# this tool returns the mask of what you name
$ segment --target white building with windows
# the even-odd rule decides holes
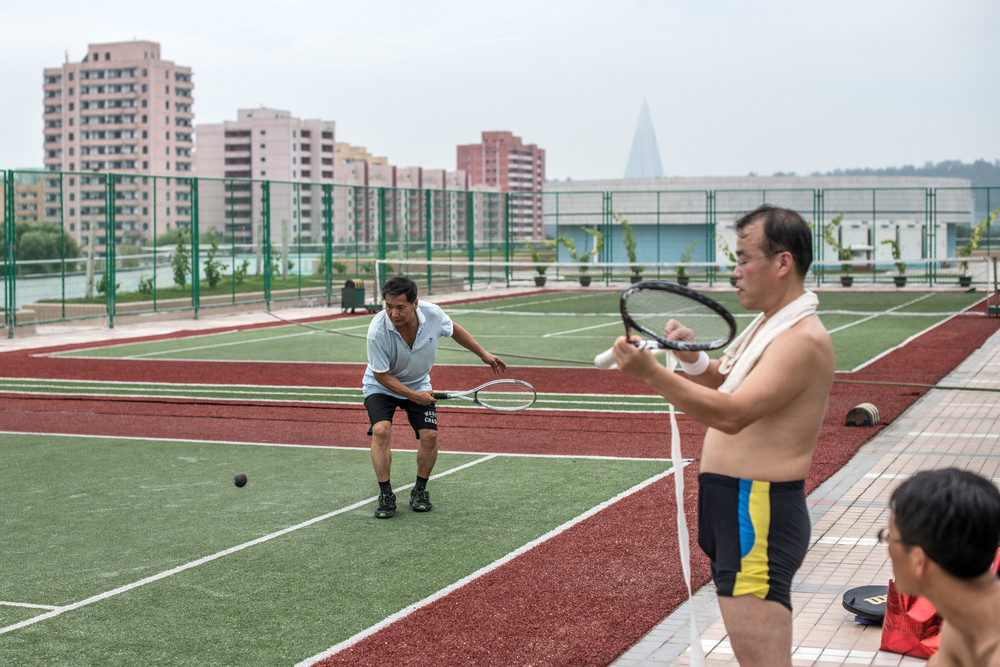
[[[613,238],[604,240],[613,261],[625,261],[620,227],[612,213],[627,219],[634,229],[640,262],[676,262],[690,242],[698,240],[692,262],[713,261],[723,255],[725,247],[736,249],[736,239],[731,225],[740,216],[765,202],[797,210],[807,222],[826,224],[840,214],[844,216],[837,230],[838,242],[850,247],[856,261],[891,261],[891,247],[882,241],[893,238],[899,245],[902,258],[954,257],[956,228],[975,222],[980,211],[970,180],[954,178],[868,176],[749,176],[745,177],[679,177],[546,182],[544,190],[544,210],[547,236],[569,235],[588,242],[580,227],[609,230]],[[837,262],[838,254],[825,243],[814,261]],[[712,245],[706,242],[713,227],[717,235]]]

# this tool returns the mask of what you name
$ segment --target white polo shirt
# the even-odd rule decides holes
[[[450,337],[453,333],[453,322],[438,305],[418,300],[416,313],[419,323],[412,349],[403,339],[384,310],[375,315],[370,324],[367,335],[367,351],[368,363],[363,380],[363,393],[366,397],[375,393],[381,393],[401,398],[398,394],[390,391],[375,379],[374,372],[388,373],[414,391],[425,391],[431,389],[429,374],[435,360],[440,336]]]

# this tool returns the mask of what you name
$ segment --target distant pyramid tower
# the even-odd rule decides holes
[[[625,172],[625,179],[638,178],[663,178],[663,172],[654,129],[646,100],[644,100],[642,106],[632,145],[630,154]]]

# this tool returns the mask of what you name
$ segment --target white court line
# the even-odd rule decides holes
[[[346,405],[360,405],[360,387],[301,387],[277,385],[209,385],[189,383],[141,383],[82,380],[65,380],[51,381],[29,378],[0,378],[0,395],[25,393],[26,390],[47,390],[44,395],[56,397],[71,395],[97,399],[131,397],[143,397],[163,399],[191,399],[198,400],[213,399],[250,400],[260,403],[310,403]],[[660,412],[670,405],[657,395],[634,395],[633,400],[599,400],[612,394],[583,394],[556,394],[551,396],[541,395],[531,409],[535,411],[597,411],[601,408],[625,407],[648,408],[653,410],[637,410],[632,412]],[[446,407],[462,409],[483,410],[479,405],[452,404]],[[596,407],[544,407],[540,404],[591,406]],[[119,388],[118,392],[99,391],[106,387]],[[301,389],[304,391],[274,391],[279,389]],[[190,393],[164,393],[176,392],[179,388]],[[5,380],[12,383],[8,386],[4,385]],[[80,385],[79,390],[72,385]]]
[[[863,369],[882,358],[895,351],[904,347],[919,337],[930,331],[963,314],[965,311],[954,314],[933,324],[925,329],[907,338],[896,346],[883,351],[883,352],[852,369],[848,372],[857,372]],[[864,319],[837,329],[829,331],[830,334],[871,319],[871,317]],[[921,315],[918,312],[913,315]],[[929,298],[929,294],[924,298]]]
[[[873,313],[868,316],[828,331],[831,334],[859,325],[863,323],[877,318],[887,313],[891,313],[904,307],[917,303],[930,297],[932,295],[928,294],[901,304],[895,307],[890,308],[883,312]],[[919,316],[919,313],[914,314]]]
[[[323,515],[308,520],[236,546],[218,552],[103,593],[98,594],[72,604],[53,608],[48,612],[5,627],[0,628],[0,635],[5,634],[107,599],[213,561],[256,545],[261,544],[355,509],[375,501],[378,497],[372,497]],[[492,454],[437,474],[430,479],[436,479],[492,459],[500,455]],[[404,490],[414,485],[411,484],[400,488]]]
[[[5,606],[29,608],[45,609],[50,610],[54,610],[60,608],[57,606],[49,605],[45,605],[26,603],[22,603],[6,601],[0,601],[0,606]]]
[[[580,328],[544,334],[541,338],[546,338],[581,332],[601,328],[612,326],[621,326],[621,320],[616,320],[608,323],[598,324]]]
[[[294,333],[221,343],[195,346],[182,346],[176,347],[171,350],[130,355],[120,358],[135,359],[179,352],[184,352],[263,342],[320,333],[339,333],[354,329],[367,329],[367,324],[346,327],[326,329],[318,328],[298,333]],[[81,349],[80,353],[89,350],[102,350],[153,343],[149,341],[134,341],[132,342],[117,342],[112,344]],[[236,329],[229,331],[199,334],[191,338],[198,339],[216,336],[222,336],[245,332],[245,329]],[[78,355],[56,354],[51,356],[58,358],[94,358],[84,354]],[[182,337],[167,339],[167,341],[173,341],[186,340]],[[299,323],[288,323],[283,327],[299,325]]]
[[[581,514],[534,540],[448,586],[414,603],[391,615],[382,621],[329,648],[324,651],[297,663],[295,667],[307,667],[327,658],[355,644],[400,620],[471,582],[491,572],[520,555],[553,538],[615,503],[673,473],[675,468],[671,468],[642,482]]]
[[[124,356],[123,359],[137,359],[167,355],[182,352],[186,352],[220,348],[253,344],[290,338],[315,335],[316,331],[309,330],[301,332],[286,334],[278,336],[272,336],[250,340],[231,341],[222,343],[210,344],[194,346],[183,346],[170,349]]]
[[[49,432],[5,431],[0,431],[0,435],[25,436],[44,436],[48,437],[155,442],[182,443],[206,443],[226,445],[307,449],[358,452],[369,452],[369,446],[318,445],[306,444],[266,442],[214,440],[179,438],[70,434]],[[442,453],[472,456],[492,456],[553,459],[569,458],[587,460],[655,461],[670,461],[669,458],[612,456],[608,455],[525,453],[503,453],[461,450],[448,450]]]
[[[578,300],[586,298],[589,300],[590,296],[586,294],[572,294],[561,296],[535,300],[531,301],[522,301],[517,303],[504,306],[498,306],[492,309],[492,312],[501,312],[506,309],[543,304],[565,301]],[[462,312],[463,308],[448,308],[448,310],[453,310],[457,312]],[[491,312],[489,309],[482,312]]]

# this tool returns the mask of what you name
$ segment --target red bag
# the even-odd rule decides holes
[[[899,593],[895,587],[894,580],[890,580],[881,637],[881,650],[922,658],[927,658],[936,653],[939,647],[942,620],[931,603],[925,598],[917,596]]]

